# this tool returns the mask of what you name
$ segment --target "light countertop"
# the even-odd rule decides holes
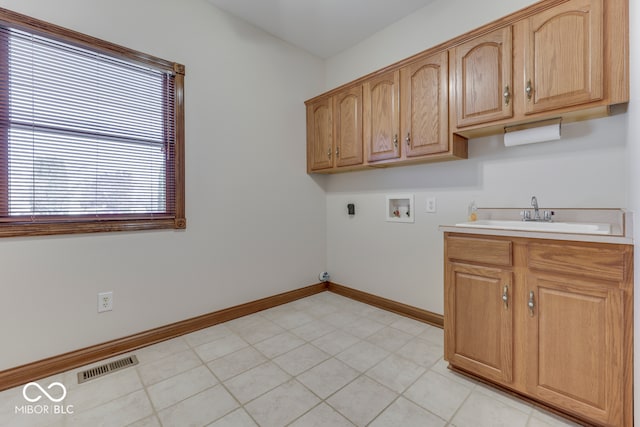
[[[570,233],[546,231],[513,230],[500,228],[478,227],[463,226],[458,223],[450,225],[440,225],[439,230],[443,232],[449,232],[484,235],[559,240],[591,242],[618,244],[633,244],[632,214],[622,209],[582,209],[546,208],[541,210],[550,210],[554,212],[553,222],[580,223],[603,223],[611,225],[611,234],[603,234]],[[521,211],[531,209],[495,208],[478,208],[477,215],[477,220],[519,220]]]

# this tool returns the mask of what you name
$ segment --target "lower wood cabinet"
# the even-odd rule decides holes
[[[448,269],[450,281],[447,290],[448,313],[455,313],[455,316],[451,316],[447,332],[451,334],[447,351],[448,360],[461,368],[475,372],[487,378],[504,383],[512,382],[513,348],[513,308],[509,305],[512,271],[500,269],[456,263],[450,263]]]
[[[631,245],[586,243],[445,233],[445,356],[452,368],[488,381],[519,394],[524,398],[594,425],[611,426],[633,426],[632,398],[633,390],[632,342],[633,330],[633,249]]]
[[[530,293],[530,299],[533,303],[527,319],[525,349],[527,357],[526,374],[527,392],[536,398],[558,406],[568,408],[580,415],[607,425],[622,425],[624,364],[623,337],[624,330],[623,301],[623,292],[615,287],[605,283],[546,274],[528,274],[527,279],[527,289]]]

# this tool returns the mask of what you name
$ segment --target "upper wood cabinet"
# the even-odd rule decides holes
[[[373,162],[381,160],[400,158],[401,152],[399,137],[399,100],[400,94],[399,71],[395,70],[367,80],[364,84],[364,113],[363,120],[364,128],[363,132],[368,162]]]
[[[361,169],[467,158],[467,138],[503,133],[506,126],[521,125],[552,119],[561,119],[563,123],[605,116],[615,111],[611,106],[629,101],[629,0],[541,0],[530,6],[449,41],[307,101],[307,172],[330,173]]]
[[[335,153],[335,163],[336,167],[341,167],[363,164],[362,110],[362,86],[357,86],[336,94],[333,98]]]
[[[571,106],[601,100],[604,93],[603,69],[604,49],[604,15],[603,0],[571,0],[505,27],[471,40],[452,49],[455,71],[451,77],[454,82],[456,106],[456,124],[458,128],[512,118],[514,114],[514,102],[518,104],[516,116],[556,110]],[[515,88],[511,70],[519,84]]]
[[[331,171],[341,167],[363,164],[362,113],[362,86],[358,85],[344,90],[332,96],[320,98],[307,105],[307,172]]]
[[[326,97],[315,101],[307,105],[307,166],[308,172],[330,169],[333,165],[333,112],[331,98]]]
[[[604,95],[603,66],[604,53],[603,0],[573,0],[522,21],[525,65],[524,75],[525,89],[525,110],[526,114],[561,108],[567,106],[592,102],[602,99]]]
[[[401,89],[401,139],[405,149],[405,157],[410,158],[448,151],[449,145],[448,106],[448,52],[444,51],[415,61],[400,69]]]
[[[361,169],[368,166],[382,167],[408,163],[446,160],[467,157],[467,138],[452,135],[449,131],[448,49],[434,53],[418,56],[404,66],[373,76],[356,85],[350,85],[306,102],[307,108],[307,172],[330,173]]]
[[[527,14],[522,18],[451,48],[451,82],[454,93],[455,105],[451,115],[454,133],[470,137],[502,132],[505,126],[560,117],[567,121],[603,116],[609,113],[609,105],[628,102],[628,0],[569,0],[565,1],[541,1],[537,12]]]
[[[513,109],[512,94],[513,90],[512,71],[512,27],[505,28],[497,30],[456,47],[452,51],[454,64],[453,82],[457,126],[460,127],[513,117]]]

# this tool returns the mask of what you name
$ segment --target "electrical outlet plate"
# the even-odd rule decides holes
[[[436,213],[437,210],[436,199],[435,197],[430,197],[426,199],[426,212],[429,213]]]
[[[113,307],[113,291],[103,292],[98,293],[98,312],[112,311]]]

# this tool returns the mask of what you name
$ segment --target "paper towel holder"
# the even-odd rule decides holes
[[[504,142],[506,147],[547,141],[560,139],[561,135],[561,128],[562,118],[553,118],[539,121],[531,122],[510,126],[504,127],[505,140]],[[552,130],[539,129],[539,133],[535,131],[536,128],[546,128]],[[557,130],[553,129],[557,126]],[[506,136],[510,133],[509,137]]]

